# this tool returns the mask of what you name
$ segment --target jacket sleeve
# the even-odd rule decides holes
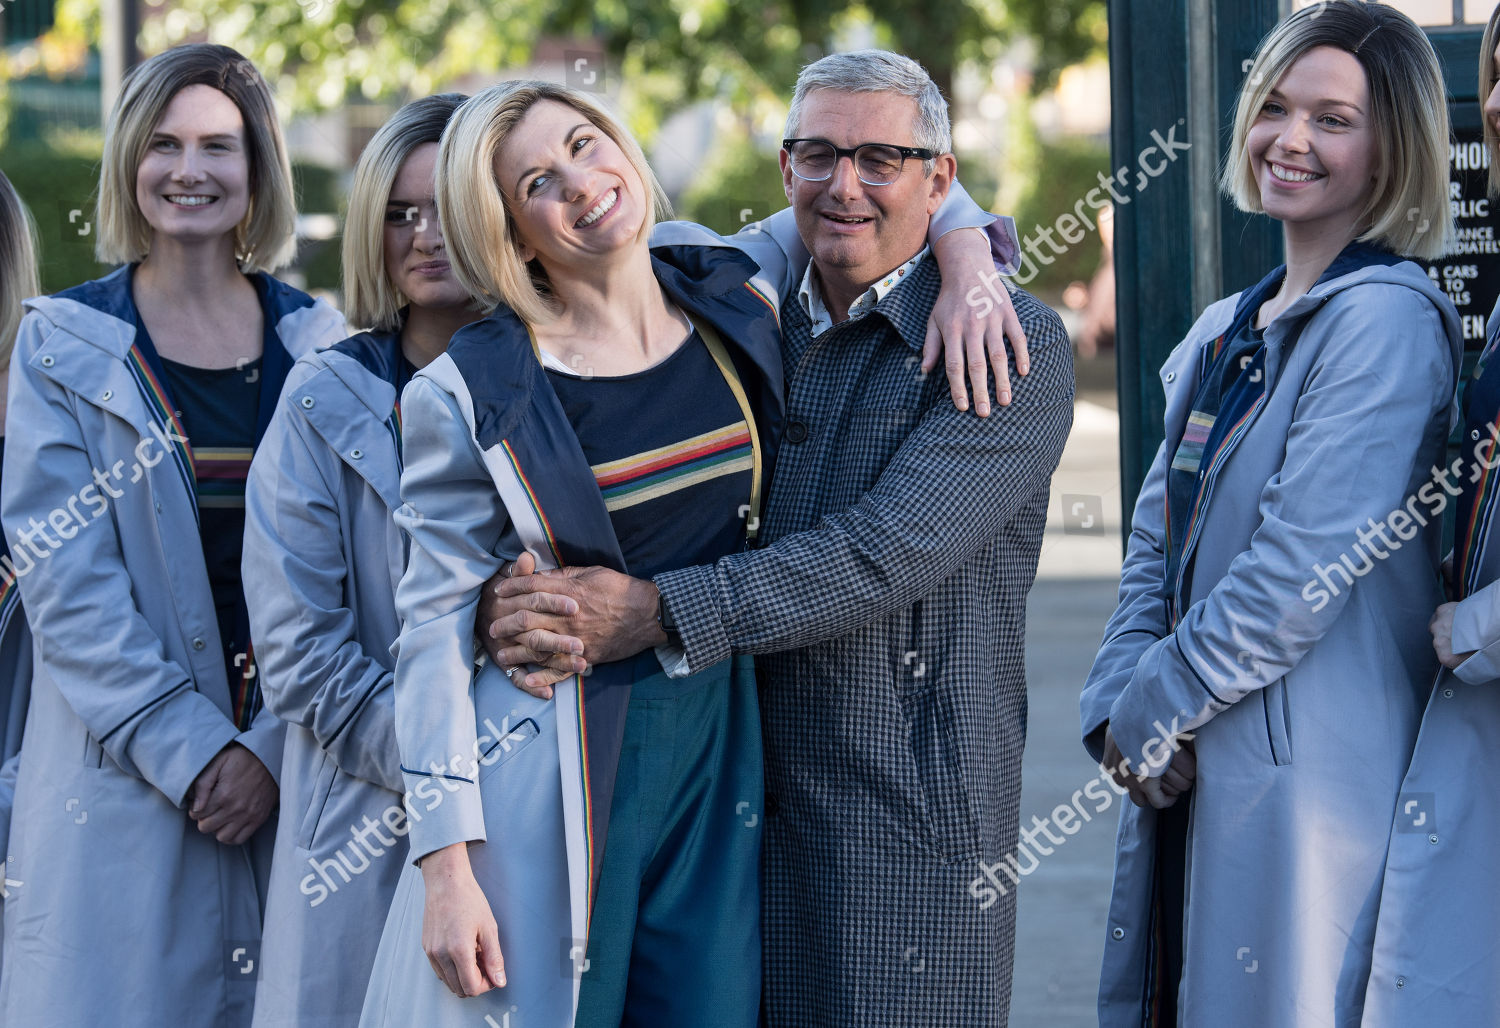
[[[397,607],[402,626],[398,641],[394,696],[396,729],[411,818],[410,841],[413,861],[453,843],[486,839],[477,774],[477,741],[472,685],[478,653],[475,626],[481,588],[503,563],[495,553],[508,518],[456,400],[428,377],[418,375],[403,393],[403,446],[402,505],[395,517],[412,538],[407,568],[397,590]]]
[[[1137,499],[1121,575],[1118,604],[1105,629],[1104,636],[1081,695],[1082,732],[1085,746],[1096,761],[1102,760],[1103,732],[1109,720],[1112,705],[1131,678],[1142,655],[1153,644],[1171,633],[1163,579],[1165,559],[1165,488],[1168,460],[1165,441],[1159,448]]]
[[[196,691],[187,669],[168,657],[163,643],[138,608],[139,598],[125,566],[117,536],[116,513],[92,518],[18,581],[42,667],[89,732],[122,769],[145,780],[180,807],[197,775],[238,734],[232,721],[210,698]],[[40,314],[30,314],[22,323],[10,368],[8,424],[25,427],[27,446],[6,446],[0,512],[14,551],[29,525],[45,523],[52,511],[99,494],[72,395],[32,367],[51,325]],[[156,532],[155,524],[134,531]]]
[[[1327,631],[1349,600],[1349,588],[1332,595],[1317,585],[1315,569],[1335,564],[1357,543],[1359,529],[1399,508],[1429,471],[1418,466],[1435,420],[1444,419],[1454,387],[1454,371],[1439,314],[1429,299],[1401,286],[1376,291],[1355,286],[1330,299],[1297,343],[1312,346],[1314,331],[1326,337],[1302,386],[1285,443],[1283,464],[1257,497],[1261,525],[1208,595],[1188,609],[1174,632],[1147,648],[1110,710],[1110,728],[1123,755],[1143,755],[1142,769],[1158,776],[1170,762],[1169,736],[1197,728],[1242,698],[1282,678]]]
[[[826,517],[818,528],[789,535],[764,548],[721,558],[716,564],[668,572],[654,577],[681,631],[689,669],[701,670],[735,653],[771,652],[805,646],[836,637],[920,599],[997,534],[1024,504],[1046,485],[1061,455],[1072,419],[1073,383],[1069,342],[1057,318],[1031,297],[1018,293],[1013,299],[1032,346],[1032,373],[1015,378],[1014,402],[983,419],[958,411],[946,400],[930,409],[902,444],[873,487],[851,509]]]
[[[1500,679],[1500,579],[1478,590],[1459,602],[1455,611],[1452,638],[1452,648],[1455,653],[1475,651],[1452,672],[1462,681],[1472,684],[1481,684]]]
[[[343,772],[398,792],[403,790],[395,733],[391,671],[358,643],[356,615],[347,605],[345,585],[347,574],[338,506],[339,458],[310,434],[308,423],[289,403],[295,387],[291,379],[253,461],[247,485],[243,572],[266,707],[281,719],[307,729]]]

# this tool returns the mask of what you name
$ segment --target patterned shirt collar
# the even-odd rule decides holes
[[[851,304],[848,312],[849,320],[858,319],[873,310],[897,284],[905,280],[929,253],[929,247],[924,246],[915,256],[871,286]],[[820,285],[814,270],[814,263],[810,260],[799,289],[799,301],[811,324],[811,335],[815,337],[832,328],[834,323],[823,299]]]

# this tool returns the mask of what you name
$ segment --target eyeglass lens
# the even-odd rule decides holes
[[[892,147],[879,144],[864,144],[856,149],[854,157],[855,170],[859,178],[866,183],[879,184],[889,183],[898,177],[902,169],[903,157],[900,151]],[[795,144],[789,154],[794,169],[800,177],[814,181],[821,181],[831,177],[837,160],[837,153],[831,144],[814,141],[803,141]]]

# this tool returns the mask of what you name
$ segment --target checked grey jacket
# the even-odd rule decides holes
[[[1029,342],[1032,371],[1023,379],[1010,370],[1014,401],[984,419],[953,408],[943,374],[919,375],[919,352],[941,277],[929,258],[864,317],[840,324],[812,341],[807,316],[795,302],[783,309],[784,357],[788,375],[787,422],[761,533],[765,547],[655,578],[680,626],[689,665],[696,671],[737,652],[757,653],[766,756],[764,891],[764,1013],[769,1026],[993,1026],[1007,1021],[1014,931],[1014,891],[983,908],[969,884],[1016,845],[1026,708],[1023,650],[1026,595],[1035,575],[1051,481],[1072,421],[1073,381],[1069,339],[1054,313],[1020,289],[1011,296]]]

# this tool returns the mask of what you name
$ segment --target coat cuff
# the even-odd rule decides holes
[[[267,769],[279,787],[282,768],[286,730],[286,723],[268,709],[263,708],[255,718],[250,728],[236,737],[235,741],[251,751]]]
[[[1474,651],[1472,655],[1452,671],[1460,680],[1470,684],[1481,684],[1500,677],[1500,641],[1486,637],[1483,624],[1493,605],[1492,598],[1486,595],[1487,590],[1478,593],[1458,603],[1455,609],[1451,645],[1455,653]]]
[[[409,827],[410,858],[417,865],[426,855],[459,842],[486,841],[486,835],[480,791],[477,781],[448,774],[415,772],[403,766],[401,770],[406,788],[405,805]]]
[[[1128,684],[1113,704],[1109,720],[1109,727],[1122,756],[1130,762],[1132,769],[1149,777],[1159,777],[1167,769],[1175,752],[1173,740],[1232,705],[1214,694],[1192,667],[1182,650],[1177,636],[1173,634],[1159,641],[1145,652]]]
[[[231,720],[207,697],[187,685],[143,716],[140,723],[134,727],[125,755],[142,777],[179,808],[185,808],[188,793],[196,779],[213,759],[240,734]]]
[[[731,657],[731,647],[717,599],[714,566],[700,566],[659,574],[652,579],[668,604],[682,641],[688,670],[695,673]],[[678,668],[668,669],[669,674]]]
[[[396,793],[402,793],[407,786],[401,769],[395,723],[393,694],[388,683],[366,702],[345,730],[348,737],[343,748],[345,752],[355,756],[350,769],[355,774]]]

